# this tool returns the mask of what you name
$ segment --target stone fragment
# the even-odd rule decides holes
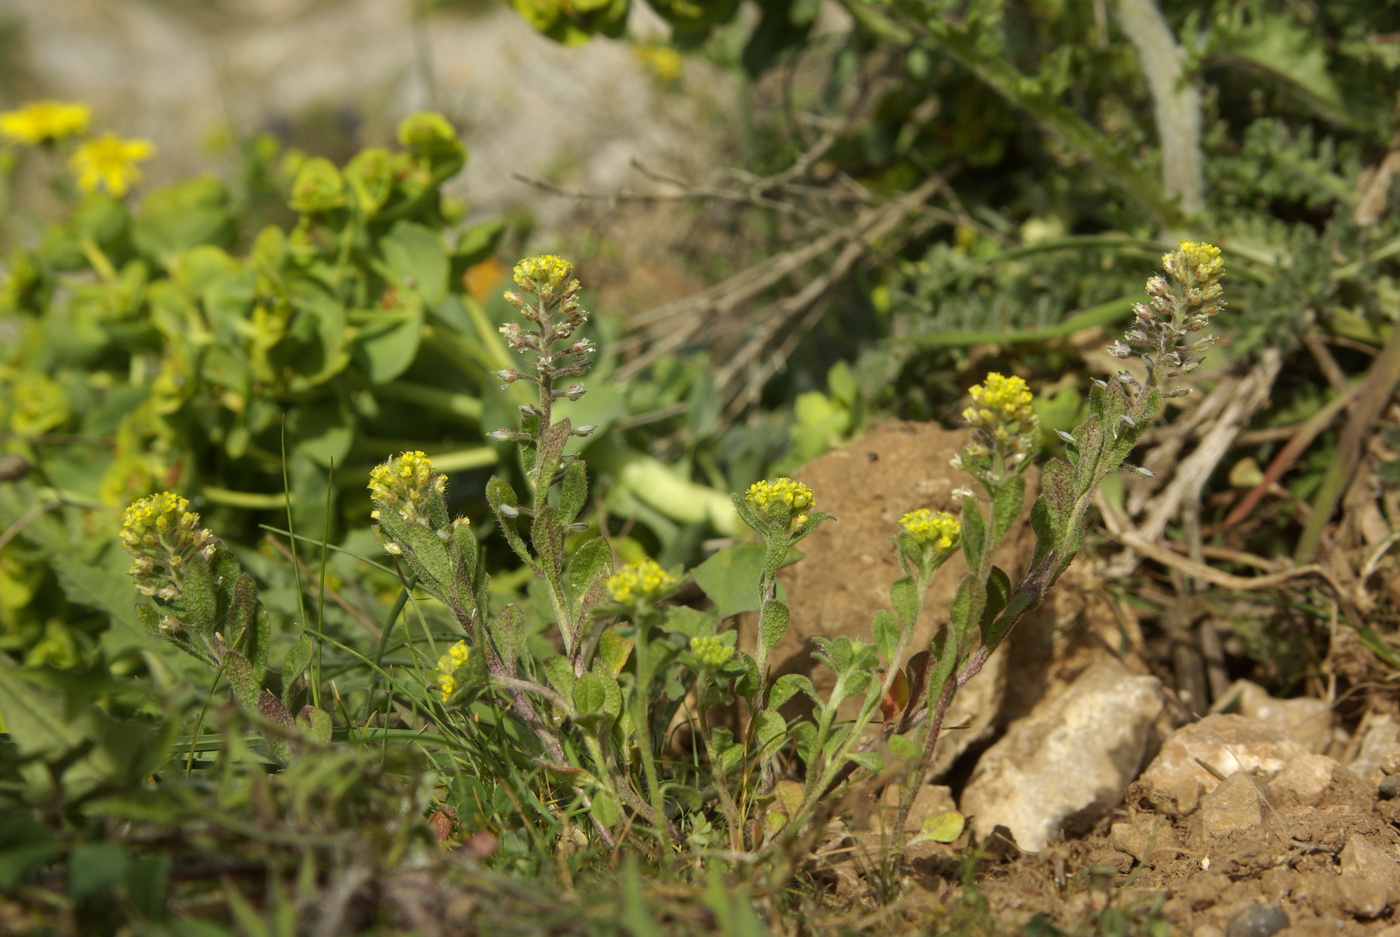
[[[1400,773],[1396,771],[1400,757],[1400,721],[1388,714],[1373,715],[1363,730],[1357,749],[1357,753],[1348,766],[1355,775],[1370,784],[1378,784],[1387,774]]]
[[[1192,823],[1203,835],[1214,835],[1259,826],[1273,810],[1269,802],[1268,792],[1256,777],[1243,771],[1232,774],[1202,798],[1199,808],[1192,818]]]
[[[1108,837],[1113,846],[1140,862],[1146,862],[1153,855],[1163,851],[1170,855],[1176,854],[1181,848],[1180,838],[1169,822],[1163,817],[1146,814],[1141,814],[1129,820],[1113,823]]]
[[[1275,904],[1257,904],[1239,911],[1229,919],[1225,932],[1226,937],[1268,937],[1289,926],[1291,920],[1283,908]]]
[[[1129,802],[1176,817],[1187,816],[1197,808],[1201,796],[1215,789],[1220,783],[1219,779],[1242,771],[1267,779],[1278,775],[1290,762],[1309,754],[1304,748],[1278,730],[1242,716],[1212,714],[1175,732],[1166,740],[1157,756],[1129,792]]]
[[[1275,808],[1333,806],[1369,811],[1371,804],[1371,794],[1362,781],[1333,759],[1323,755],[1307,753],[1291,761],[1267,783],[1270,800]]]
[[[1365,837],[1357,835],[1349,837],[1339,856],[1341,874],[1337,883],[1343,908],[1360,918],[1371,919],[1381,915],[1400,898],[1400,867],[1393,856],[1369,842]]]
[[[1153,677],[1133,675],[1115,658],[1104,658],[1079,675],[1064,691],[1041,704],[1011,726],[1006,735],[983,755],[963,794],[962,809],[980,833],[1005,824],[1025,851],[1038,851],[1059,837],[1067,820],[1090,817],[1119,803],[1124,786],[1134,777],[1145,755],[1151,727],[1165,705],[1160,681]]]
[[[1332,714],[1330,705],[1324,700],[1309,698],[1275,699],[1261,686],[1246,680],[1238,680],[1227,690],[1220,702],[1231,711],[1280,731],[1312,752],[1321,753],[1327,749],[1332,737]]]

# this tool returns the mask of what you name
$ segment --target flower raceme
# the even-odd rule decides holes
[[[1215,341],[1211,335],[1187,344],[1185,340],[1188,334],[1204,330],[1223,307],[1221,279],[1225,273],[1220,248],[1203,242],[1181,241],[1177,250],[1165,253],[1161,262],[1167,277],[1155,276],[1148,279],[1145,288],[1150,301],[1135,304],[1133,327],[1107,350],[1120,360],[1139,354],[1149,369],[1149,379],[1160,369],[1164,378],[1188,373],[1198,367],[1204,353]]]
[[[456,673],[470,661],[470,649],[465,641],[458,641],[451,646],[446,653],[439,657],[436,668],[438,687],[442,701],[446,703],[457,688]]]
[[[901,528],[907,532],[922,546],[932,548],[939,551],[951,551],[956,545],[961,535],[961,522],[949,512],[935,512],[928,509],[921,509],[905,514],[899,521]]]
[[[436,474],[430,461],[423,451],[407,451],[372,469],[368,486],[375,501],[391,505],[406,523],[431,526],[427,508],[428,501],[434,496],[440,498],[445,494],[447,478],[445,474]],[[371,516],[378,520],[379,512],[377,508]]]
[[[178,601],[183,594],[181,586],[189,560],[196,555],[211,559],[220,542],[208,529],[200,527],[200,514],[188,510],[189,500],[169,491],[137,500],[123,512],[120,540],[135,559],[128,572],[136,581],[136,587],[142,594],[168,602]]]
[[[67,102],[52,100],[43,100],[30,103],[19,109],[0,113],[0,134],[26,145],[40,145],[86,134],[91,120],[91,109],[81,102]]]
[[[767,517],[774,506],[780,503],[785,504],[790,512],[790,531],[794,531],[806,524],[809,518],[806,510],[814,505],[814,495],[810,487],[785,476],[774,479],[757,482],[750,486],[745,496],[760,516]]]
[[[605,585],[613,601],[625,605],[648,603],[663,594],[676,583],[676,578],[651,559],[647,559],[637,563],[628,564],[608,578]]]

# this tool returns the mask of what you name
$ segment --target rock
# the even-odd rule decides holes
[[[1312,808],[1324,806],[1348,808],[1365,812],[1370,810],[1372,800],[1370,791],[1364,783],[1334,759],[1318,754],[1305,754],[1290,762],[1267,783],[1270,801],[1275,808],[1302,807]]]
[[[1239,680],[1230,686],[1217,705],[1216,711],[1228,710],[1279,730],[1312,752],[1321,753],[1326,750],[1332,738],[1332,714],[1330,705],[1325,700],[1306,698],[1281,700],[1271,697],[1263,687],[1246,680]]]
[[[1384,777],[1380,782],[1378,786],[1378,796],[1383,799],[1390,800],[1400,795],[1400,775],[1391,774]]]
[[[1150,810],[1159,810],[1172,817],[1185,817],[1196,809],[1203,795],[1215,789],[1220,779],[1242,771],[1264,778],[1275,777],[1292,761],[1309,754],[1303,747],[1279,730],[1242,716],[1212,714],[1175,732],[1166,740],[1157,756],[1129,792],[1129,801]]]
[[[1199,832],[1206,835],[1216,835],[1259,826],[1273,811],[1267,790],[1257,778],[1246,772],[1236,772],[1203,797],[1191,823],[1198,825]]]
[[[1081,674],[1065,691],[1038,706],[1030,715],[1012,725],[1005,736],[983,755],[966,788],[961,807],[979,831],[1005,824],[1023,850],[1038,851],[1060,837],[1063,825],[1072,818],[1090,817],[1119,803],[1124,787],[1133,779],[1146,754],[1151,727],[1164,707],[1163,690],[1155,677],[1133,675],[1114,658],[1105,658]]]
[[[1337,883],[1341,904],[1346,910],[1360,918],[1371,919],[1381,915],[1400,898],[1400,870],[1394,857],[1371,843],[1364,836],[1351,836],[1339,856],[1341,875]]]
[[[1114,847],[1131,856],[1139,862],[1146,862],[1160,851],[1174,856],[1181,848],[1181,841],[1175,830],[1163,817],[1143,814],[1126,821],[1114,823],[1111,828],[1109,838]]]
[[[1357,747],[1357,753],[1348,766],[1356,776],[1371,784],[1378,784],[1387,774],[1400,773],[1396,771],[1400,757],[1400,724],[1392,715],[1373,715],[1364,728]]]
[[[1290,922],[1289,915],[1279,906],[1272,903],[1252,906],[1236,913],[1229,921],[1225,931],[1226,937],[1268,937],[1289,926]]]
[[[873,613],[890,607],[890,585],[903,574],[892,540],[903,514],[921,508],[954,510],[953,489],[968,482],[968,476],[947,464],[966,441],[966,431],[950,431],[936,425],[895,420],[882,423],[865,436],[808,464],[795,474],[814,491],[817,509],[835,515],[800,544],[804,558],[778,574],[788,593],[791,624],[772,654],[775,675],[791,672],[809,673],[821,694],[829,690],[833,675],[812,660],[813,637],[842,635],[870,642]],[[944,726],[966,726],[941,737],[934,758],[935,775],[946,769],[968,746],[987,736],[997,725],[1005,689],[1006,649],[1004,645],[955,696]],[[966,567],[960,554],[949,561],[932,582],[906,657],[927,648],[937,629],[942,628]],[[1034,541],[1028,524],[1014,532],[998,554],[998,562],[1013,578],[1026,568]],[[741,646],[751,648],[755,644],[756,616],[749,615],[740,624]],[[842,717],[853,716],[860,702],[852,699],[841,708]],[[1036,626],[1029,619],[1017,627],[1019,632]],[[1035,492],[1032,478],[1027,504]]]

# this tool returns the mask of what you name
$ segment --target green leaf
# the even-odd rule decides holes
[[[538,498],[542,500],[552,483],[555,476],[559,471],[565,448],[572,434],[572,422],[566,418],[554,423],[544,431],[540,438],[531,480],[536,490]]]
[[[847,760],[853,762],[872,774],[880,772],[884,766],[884,760],[876,751],[854,751],[847,754]]]
[[[197,245],[207,244],[228,246],[232,241],[235,230],[233,218],[228,209],[228,194],[224,185],[212,176],[201,176],[147,193],[141,201],[141,211],[132,229],[132,238],[139,250],[165,264],[181,252]]]
[[[582,461],[575,461],[566,467],[560,488],[559,512],[562,524],[570,524],[574,522],[586,501],[588,490],[586,464]]]
[[[891,603],[901,625],[907,629],[912,629],[916,622],[920,598],[914,578],[910,576],[904,576],[894,582],[891,586]]]
[[[1073,468],[1063,459],[1052,459],[1042,469],[1040,502],[1045,506],[1044,522],[1048,525],[1054,543],[1060,543],[1067,539],[1076,499]]]
[[[1000,543],[1006,534],[1019,519],[1024,502],[1025,481],[1022,476],[1017,475],[1004,480],[995,493],[992,503],[992,530],[991,539],[994,544]]]
[[[598,789],[592,794],[591,809],[594,817],[605,827],[610,829],[617,825],[621,818],[621,811],[615,799],[605,791]]]
[[[580,606],[597,584],[610,574],[611,566],[611,548],[603,538],[599,537],[587,541],[575,551],[570,559],[564,582],[565,592],[571,614],[577,615],[584,610]]]
[[[178,604],[183,607],[191,622],[208,640],[213,640],[213,634],[222,624],[223,617],[217,601],[214,580],[207,560],[202,556],[195,555],[188,563],[182,586],[183,592]]]
[[[330,715],[323,709],[308,704],[300,710],[296,717],[296,725],[306,737],[323,746],[329,745],[332,739],[332,733],[333,727]]]
[[[714,752],[714,757],[719,763],[722,772],[727,772],[742,762],[745,755],[744,746],[735,739],[731,730],[724,726],[716,726],[711,733],[711,746]]]
[[[986,521],[981,512],[980,504],[972,499],[966,499],[961,516],[961,545],[969,569],[980,569],[983,557],[987,548],[987,530]]]
[[[552,655],[543,662],[542,668],[547,681],[569,704],[573,704],[576,679],[572,663],[565,657],[561,655]]]
[[[514,551],[532,569],[537,568],[533,557],[528,550],[518,530],[519,502],[514,489],[505,481],[493,475],[488,481],[486,488],[486,496],[499,523],[503,534]]]
[[[0,815],[0,890],[11,892],[30,871],[61,855],[62,848],[52,831],[36,819],[30,812],[21,810],[9,810]]]
[[[892,666],[896,663],[893,658],[897,650],[902,631],[899,622],[894,614],[887,610],[881,609],[875,613],[872,625],[872,633],[877,647],[887,666]]]
[[[917,745],[904,735],[890,735],[887,743],[891,754],[896,758],[902,761],[913,761],[921,755]]]
[[[740,613],[757,610],[760,606],[759,581],[765,547],[757,543],[744,543],[719,550],[692,571],[693,578],[702,591],[714,602],[716,615],[720,621]]]
[[[432,229],[410,221],[398,221],[380,241],[380,246],[389,278],[397,288],[416,292],[427,306],[435,306],[445,298],[448,287],[449,259],[440,235]]]
[[[464,229],[459,235],[452,258],[454,272],[468,268],[484,261],[493,256],[507,228],[507,223],[500,219],[494,219]]]
[[[282,690],[281,699],[284,705],[290,707],[292,699],[296,692],[300,679],[307,670],[311,661],[315,644],[309,636],[304,636],[290,647],[281,668]]]
[[[617,627],[610,627],[601,634],[599,639],[597,659],[607,671],[615,676],[621,672],[633,649],[633,642],[621,636]]]
[[[561,571],[564,559],[563,542],[564,531],[553,508],[545,503],[537,509],[531,528],[531,544],[543,568],[549,573],[556,575]]]
[[[771,755],[778,749],[786,738],[786,722],[781,715],[775,709],[768,709],[758,714],[754,721],[753,733],[758,743],[758,753],[760,757]]]
[[[356,327],[355,339],[351,349],[352,358],[367,375],[371,384],[377,385],[389,383],[404,373],[415,360],[423,334],[424,316],[422,304],[412,303],[403,308],[349,313],[348,318]]]
[[[700,610],[685,606],[668,606],[663,609],[662,630],[683,635],[687,637],[700,637],[714,634],[716,630],[716,619],[713,610]]]
[[[258,712],[258,704],[261,688],[253,673],[252,665],[240,652],[230,650],[225,653],[221,662],[225,676],[229,683],[235,698],[247,712]]]
[[[966,818],[958,811],[949,811],[923,820],[919,833],[911,840],[910,844],[928,841],[944,843],[952,843],[962,834],[966,825]]]
[[[774,709],[781,707],[796,694],[800,692],[807,696],[817,705],[821,705],[822,701],[809,677],[801,674],[784,674],[775,680],[769,692],[769,706]]]
[[[73,849],[68,860],[68,896],[77,902],[94,898],[123,880],[127,871],[129,858],[124,848],[120,844],[112,842],[81,843]]]
[[[761,609],[758,632],[759,659],[765,659],[776,646],[786,631],[789,623],[790,613],[786,604],[776,599],[771,599],[764,602]]]
[[[513,671],[517,660],[527,653],[523,611],[516,605],[508,604],[499,611],[489,626],[490,638],[508,671]]]

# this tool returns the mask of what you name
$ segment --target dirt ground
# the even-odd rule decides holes
[[[1400,749],[1366,766],[1351,761],[1359,746],[1330,708],[1319,707],[1326,725],[1312,725],[1312,750],[1240,716],[1210,716],[1203,723],[1173,686],[1169,655],[1153,653],[1139,621],[1092,579],[1093,561],[1080,561],[1078,572],[1059,583],[1055,597],[1017,627],[1006,660],[968,684],[953,722],[966,725],[940,761],[956,799],[980,751],[1097,659],[1111,655],[1132,672],[1161,677],[1166,705],[1141,758],[1140,773],[1113,802],[1066,825],[1064,836],[1036,852],[1022,851],[1004,829],[971,832],[950,846],[928,844],[909,853],[905,894],[891,911],[957,904],[969,855],[978,855],[974,880],[988,911],[1009,929],[1031,923],[1031,933],[1057,933],[1047,925],[1073,931],[1093,919],[1104,933],[1161,933],[1161,922],[1194,937],[1313,934],[1400,935],[1400,803],[1400,785],[1386,775],[1400,769]],[[889,537],[902,513],[921,507],[949,509],[951,488],[962,482],[947,462],[961,443],[960,434],[927,425],[893,422],[798,473],[815,490],[818,507],[837,517],[803,544],[806,559],[786,573],[794,624],[782,647],[796,670],[813,635],[840,633],[867,637],[871,610],[887,606],[889,583],[899,575]],[[1185,739],[1192,724],[1207,732],[1251,732],[1281,755],[1229,775],[1188,752],[1170,781],[1153,765],[1168,738]],[[832,878],[834,893],[853,897],[872,885],[872,866],[856,863]],[[958,581],[952,570],[931,592],[927,608],[935,619]],[[1011,571],[1031,547],[1028,539],[1009,543],[1000,562]],[[1309,771],[1322,773],[1306,784],[1286,780]],[[1180,771],[1196,771],[1184,795]],[[1350,728],[1356,730],[1357,708],[1351,707]]]

